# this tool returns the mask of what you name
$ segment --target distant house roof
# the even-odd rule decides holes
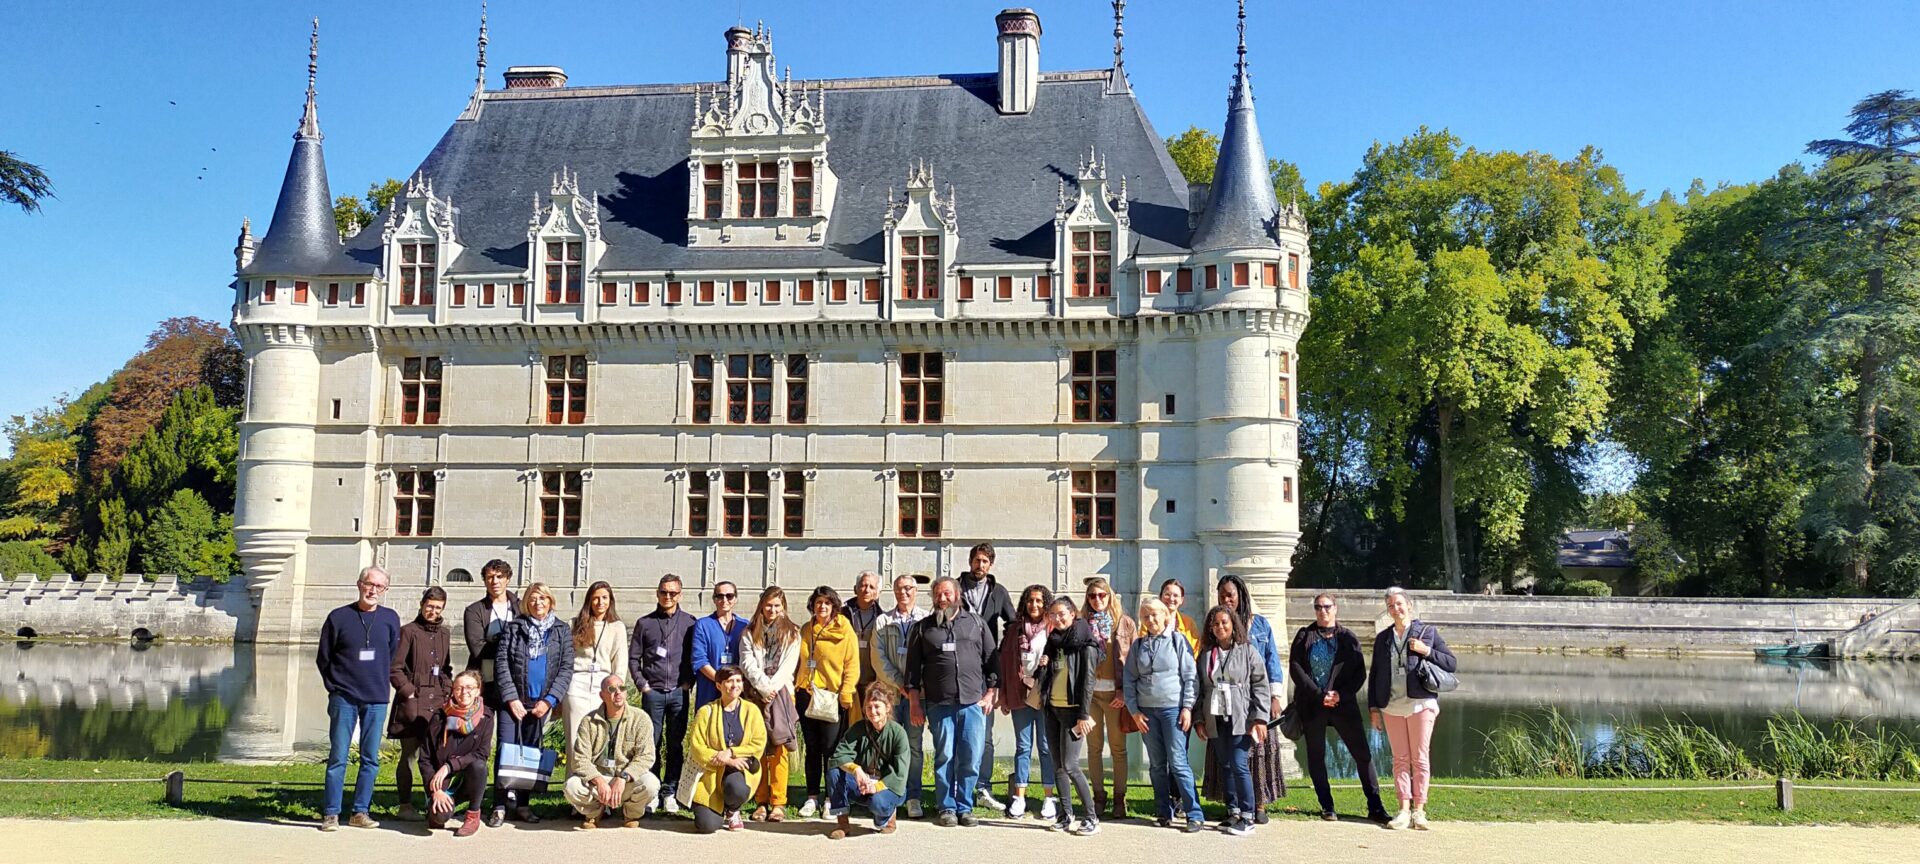
[[[1631,568],[1635,559],[1630,546],[1630,537],[1627,531],[1616,529],[1572,529],[1565,531],[1558,548],[1557,559],[1560,567],[1599,568]]]
[[[1054,256],[1053,222],[1061,179],[1072,185],[1076,166],[1094,147],[1117,182],[1126,176],[1136,253],[1181,253],[1189,239],[1187,186],[1132,93],[1108,93],[1108,70],[1046,74],[1030,115],[1001,115],[991,74],[825,81],[828,164],[840,182],[823,248],[697,248],[687,245],[688,165],[694,84],[489,91],[478,119],[456,121],[418,169],[457,209],[454,228],[465,250],[445,271],[454,274],[513,272],[527,267],[527,233],[534,200],[562,167],[576,174],[582,193],[599,193],[605,270],[727,269],[765,267],[881,266],[886,256],[882,238],[888,188],[901,189],[910,165],[924,159],[940,187],[954,186],[959,224],[958,264],[1042,264]],[[347,242],[345,255],[370,267],[380,260],[380,230],[371,227]]]

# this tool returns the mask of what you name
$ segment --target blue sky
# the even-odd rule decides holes
[[[472,84],[477,2],[197,2],[165,4],[76,0],[9,0],[1,6],[0,147],[46,168],[58,193],[38,216],[0,210],[0,296],[6,303],[0,350],[0,415],[25,412],[107,376],[137,350],[157,320],[185,314],[227,320],[233,244],[243,215],[265,231],[303,98],[309,17],[322,17],[320,114],[335,195],[410,173],[462,108]],[[1840,3],[1487,0],[1468,2],[1251,2],[1249,41],[1264,137],[1273,156],[1299,162],[1310,185],[1351,175],[1370,142],[1397,139],[1423,125],[1450,128],[1475,147],[1571,154],[1592,143],[1649,195],[1690,184],[1760,180],[1799,156],[1806,140],[1839,134],[1848,108],[1869,91],[1916,87],[1914,5],[1886,0]],[[508,65],[561,64],[576,84],[711,81],[723,75],[722,30],[741,19],[774,27],[778,57],[798,78],[987,71],[995,64],[993,17],[1006,0],[652,3],[609,0],[499,0],[491,5],[490,87]],[[1194,125],[1219,129],[1233,56],[1234,4],[1223,0],[1133,0],[1127,11],[1127,67],[1150,119],[1164,137]],[[1050,70],[1103,68],[1111,63],[1111,7],[1103,0],[1032,0],[1043,22],[1042,66]]]

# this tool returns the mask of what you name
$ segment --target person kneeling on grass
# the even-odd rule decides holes
[[[686,745],[687,764],[683,770],[678,799],[692,805],[696,833],[711,834],[723,829],[736,831],[744,828],[740,810],[762,779],[759,755],[766,750],[766,727],[759,708],[740,697],[744,688],[743,672],[736,666],[722,666],[712,674],[718,698],[700,707],[690,723]]]
[[[855,722],[845,731],[831,757],[832,768],[827,778],[831,813],[837,817],[837,827],[828,835],[833,839],[844,839],[851,829],[850,804],[858,804],[868,809],[880,834],[891,834],[895,829],[895,811],[902,805],[911,750],[906,731],[891,719],[893,705],[899,700],[899,693],[881,682],[868,686],[864,702],[864,722]]]
[[[481,802],[489,783],[488,763],[494,735],[495,715],[483,703],[481,674],[467,669],[453,679],[449,700],[429,716],[419,747],[417,762],[420,774],[426,780],[430,829],[442,828],[449,822],[456,805],[455,793],[467,802],[467,809],[455,836],[471,836],[480,829],[482,814]]]
[[[625,818],[625,827],[636,827],[659,792],[660,782],[652,770],[655,757],[651,719],[644,711],[627,703],[626,685],[621,676],[609,674],[600,682],[600,706],[582,718],[568,754],[569,776],[565,785],[565,800],[585,817],[581,829],[595,829],[603,812],[619,809]]]

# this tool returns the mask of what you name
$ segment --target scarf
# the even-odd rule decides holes
[[[1020,645],[1023,654],[1033,651],[1036,638],[1044,641],[1045,636],[1049,631],[1049,626],[1044,618],[1039,621],[1023,621]]]
[[[1096,663],[1104,663],[1109,651],[1113,634],[1114,622],[1110,613],[1103,611],[1094,611],[1089,614],[1086,620],[1093,633],[1098,645],[1096,657]]]
[[[550,613],[544,617],[531,619],[534,637],[528,647],[528,656],[532,658],[543,657],[546,652],[547,635],[558,619]]]
[[[431,634],[439,632],[442,628],[444,624],[444,618],[440,621],[429,621],[422,615],[417,615],[414,623],[426,632]]]
[[[450,699],[444,706],[443,711],[446,717],[446,723],[442,736],[442,748],[446,745],[449,735],[465,736],[473,733],[484,713],[484,706],[478,701],[466,712],[461,712]]]

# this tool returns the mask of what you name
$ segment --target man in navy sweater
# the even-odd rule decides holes
[[[326,769],[321,831],[337,830],[350,747],[354,741],[357,724],[360,762],[349,826],[365,828],[379,827],[368,813],[377,779],[380,749],[391,693],[389,664],[398,645],[401,622],[395,612],[379,605],[390,584],[389,576],[377,566],[361,571],[356,584],[359,600],[330,612],[322,627],[316,661],[322,682],[328,691],[330,750]]]

